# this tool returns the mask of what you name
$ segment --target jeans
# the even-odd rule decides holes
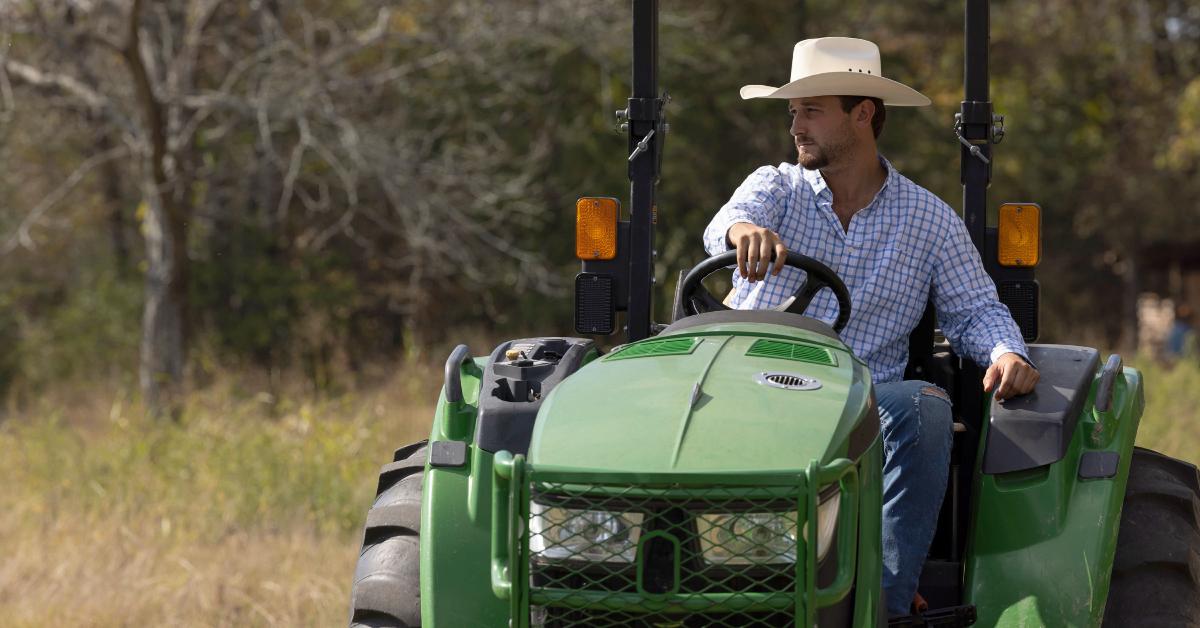
[[[903,381],[879,384],[875,388],[881,423],[884,448],[882,530],[884,600],[890,616],[909,614],[922,567],[934,535],[947,484],[952,437],[951,400],[942,389],[923,381]]]

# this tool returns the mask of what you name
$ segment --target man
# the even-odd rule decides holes
[[[947,204],[900,174],[877,152],[876,143],[886,117],[884,105],[923,106],[931,102],[917,91],[881,76],[878,47],[861,39],[831,37],[801,41],[793,48],[792,81],[781,87],[743,86],[741,97],[786,99],[792,122],[790,131],[798,151],[798,163],[763,167],[751,174],[715,216],[704,233],[705,247],[711,255],[736,247],[738,263],[730,305],[742,309],[777,307],[803,282],[803,272],[783,266],[789,249],[816,258],[837,271],[850,291],[854,311],[841,337],[872,371],[884,440],[883,577],[885,600],[890,616],[909,614],[912,603],[923,603],[915,588],[932,539],[947,480],[953,418],[948,394],[928,382],[902,381],[908,355],[908,337],[932,298],[941,328],[957,353],[988,367],[982,384],[1000,400],[1032,391],[1038,379],[1020,332],[986,272],[961,220]],[[828,322],[837,318],[837,304],[830,291],[821,292],[805,313]]]

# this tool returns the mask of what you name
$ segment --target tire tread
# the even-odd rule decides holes
[[[1195,628],[1200,625],[1200,477],[1195,466],[1146,449],[1134,448],[1118,534],[1116,553],[1103,622],[1104,628],[1120,628],[1138,626],[1158,626],[1166,628]]]
[[[420,576],[419,572],[421,500],[424,471],[428,455],[427,440],[397,449],[393,462],[384,465],[381,469],[374,503],[367,513],[362,545],[352,587],[350,625],[354,628],[404,628],[420,626]]]

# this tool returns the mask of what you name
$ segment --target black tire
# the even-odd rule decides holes
[[[421,626],[420,599],[419,544],[423,474],[427,458],[427,440],[402,447],[396,451],[393,462],[382,467],[375,501],[367,514],[362,547],[355,571],[352,590],[350,625],[354,628],[405,628]]]
[[[1112,577],[1103,623],[1104,628],[1147,627],[1191,628],[1200,627],[1200,477],[1195,466],[1146,449],[1135,448],[1123,506]]]

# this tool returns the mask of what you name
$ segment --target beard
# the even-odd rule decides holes
[[[813,142],[802,151],[798,147],[798,154],[797,163],[807,170],[818,170],[840,162],[852,151],[854,141],[853,132],[847,119],[837,135],[826,142],[819,142],[810,138],[805,138],[805,141]]]

